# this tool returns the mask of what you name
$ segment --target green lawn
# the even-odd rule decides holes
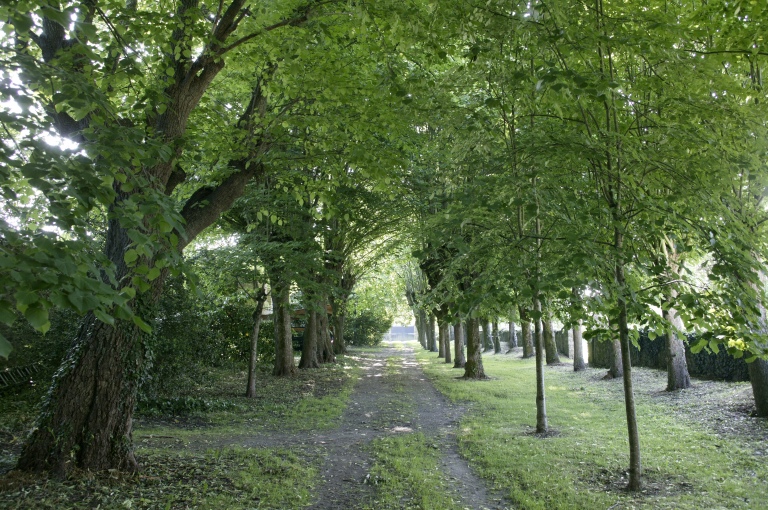
[[[459,439],[461,452],[484,478],[488,479],[520,508],[535,509],[612,508],[698,509],[731,508],[768,508],[768,442],[768,426],[765,421],[746,417],[759,439],[740,432],[725,435],[722,423],[709,424],[695,413],[698,397],[680,394],[679,403],[669,406],[669,400],[662,397],[666,374],[645,369],[637,370],[636,395],[645,483],[642,494],[630,495],[624,491],[628,461],[628,446],[621,381],[602,381],[603,369],[576,373],[568,366],[546,368],[547,407],[550,426],[556,434],[543,439],[533,434],[536,419],[535,396],[535,367],[533,359],[523,360],[517,355],[484,356],[485,372],[493,379],[486,381],[466,381],[457,379],[463,372],[444,364],[429,353],[420,350],[418,358],[440,391],[454,401],[467,402],[470,408],[460,424]],[[743,395],[745,384],[722,383],[724,395],[734,391]]]

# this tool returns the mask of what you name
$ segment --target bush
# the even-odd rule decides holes
[[[378,312],[370,310],[362,310],[353,315],[348,316],[344,325],[344,337],[346,342],[352,345],[363,346],[371,346],[378,345],[381,341],[386,333],[391,327],[393,322],[393,318],[382,312]]]

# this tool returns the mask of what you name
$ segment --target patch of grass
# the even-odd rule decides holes
[[[439,467],[440,452],[435,446],[431,445],[421,433],[406,434],[386,437],[375,440],[368,446],[375,461],[370,472],[369,482],[377,487],[376,498],[372,506],[365,508],[378,509],[458,509],[463,508],[450,495],[447,479],[442,474]]]
[[[171,396],[152,407],[150,412],[139,413],[139,426],[135,434],[137,437],[166,434],[168,428],[178,429],[174,432],[182,437],[222,435],[252,434],[256,431],[271,431],[275,430],[295,432],[327,429],[335,426],[343,413],[360,371],[359,356],[341,356],[336,364],[324,365],[320,368],[311,370],[299,370],[294,377],[277,378],[262,370],[258,377],[256,398],[247,398],[242,396],[247,375],[245,371],[220,370],[216,376],[207,378],[211,383],[193,388],[189,395]],[[184,413],[162,412],[168,408],[173,409],[176,402],[181,402]]]
[[[2,480],[0,491],[0,507],[10,509],[115,508],[144,508],[148,509],[181,508],[215,509],[220,508],[300,508],[310,503],[312,484],[317,475],[317,463],[310,463],[290,450],[229,448],[197,454],[188,451],[146,450],[142,454],[143,470],[137,475],[78,473],[67,481],[58,481],[20,473],[12,473]]]
[[[644,473],[644,490],[638,494],[630,494],[623,490],[627,479],[628,452],[621,380],[601,381],[604,371],[593,370],[575,373],[567,366],[545,368],[549,425],[556,433],[544,439],[533,434],[536,420],[534,360],[520,360],[515,356],[486,356],[483,361],[486,371],[493,379],[486,381],[456,380],[456,372],[423,350],[417,357],[440,391],[454,401],[468,402],[470,409],[461,422],[459,436],[461,452],[484,478],[488,479],[519,507],[528,509],[621,508],[689,509],[710,508],[764,508],[768,499],[768,468],[763,451],[768,450],[768,426],[764,420],[751,419],[753,434],[737,433],[724,436],[722,429],[702,422],[701,417],[686,413],[685,406],[672,405],[657,396],[664,387],[665,374],[647,369],[633,369]],[[733,383],[721,383],[725,395],[732,394]],[[699,399],[693,392],[689,398]]]

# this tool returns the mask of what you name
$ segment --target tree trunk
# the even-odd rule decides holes
[[[342,311],[338,313],[334,312],[335,326],[335,336],[333,345],[334,347],[334,353],[338,355],[347,353],[347,350],[343,333],[344,329],[345,315]]]
[[[447,342],[447,339],[444,333],[443,325],[442,321],[438,321],[438,358],[445,358],[445,354]]]
[[[523,358],[529,358],[534,356],[534,348],[531,327],[531,323],[527,311],[524,307],[520,306],[519,310],[521,321],[521,334],[522,338],[521,340],[523,348]]]
[[[304,369],[319,368],[320,365],[317,356],[317,311],[314,309],[307,309],[307,323],[304,332],[304,337],[301,358],[299,364],[299,369]]]
[[[548,432],[548,422],[546,408],[545,388],[544,379],[544,361],[545,351],[544,338],[541,318],[534,319],[535,329],[535,345],[536,367],[536,385],[537,389],[536,402],[537,414],[536,433],[543,434]],[[541,304],[539,299],[535,296],[534,301],[534,309],[540,317],[541,311]]]
[[[516,326],[514,322],[510,321],[509,324],[509,330],[510,334],[509,339],[509,346],[508,352],[517,347],[518,347],[517,343]]]
[[[574,326],[572,330],[573,334],[574,350],[574,357],[573,361],[574,371],[579,371],[587,369],[583,357],[583,342],[582,327],[580,322]]]
[[[678,330],[682,330],[683,326],[682,321],[673,307],[662,311],[664,318],[673,326],[666,335],[667,355],[667,372],[668,378],[666,391],[672,391],[689,388],[691,385],[685,354],[685,344],[679,336]],[[670,297],[673,301],[676,297],[677,293],[674,289],[670,289]]]
[[[465,368],[465,361],[463,345],[464,344],[463,337],[463,332],[464,328],[459,320],[453,325],[454,331],[454,364],[453,368]]]
[[[611,367],[608,372],[609,378],[618,378],[623,376],[622,352],[621,345],[621,339],[614,336],[612,340],[612,346]]]
[[[419,310],[416,316],[416,323],[419,342],[425,350],[429,350],[427,327],[426,315],[424,311]]]
[[[451,347],[450,342],[450,326],[448,322],[442,322],[440,325],[440,334],[443,338],[445,363],[452,363]]]
[[[482,362],[482,347],[480,335],[479,320],[475,318],[469,318],[466,323],[467,325],[467,358],[465,363],[463,379],[487,379],[484,370]]]
[[[430,313],[428,317],[427,330],[427,337],[429,350],[432,352],[437,352],[438,350],[436,343],[436,336],[435,319],[434,315]]]
[[[275,321],[275,362],[273,372],[273,376],[289,376],[295,374],[296,370],[294,359],[292,338],[290,304],[290,284],[282,283],[272,286],[273,294],[276,298],[274,313]]]
[[[543,329],[544,341],[546,356],[546,365],[558,364],[560,363],[559,352],[558,354],[557,346],[555,341],[552,321],[546,319],[543,323]]]
[[[494,321],[492,326],[492,330],[494,347],[494,354],[501,354],[501,340],[500,338],[498,322]]]
[[[491,339],[490,324],[486,319],[481,319],[482,336],[483,352],[491,351],[493,348],[493,344]]]
[[[261,293],[257,295],[256,304],[256,308],[253,314],[253,326],[252,330],[247,385],[245,396],[249,398],[255,397],[256,389],[256,367],[258,356],[258,338],[260,329],[262,312],[267,295],[266,293]]]
[[[84,467],[95,470],[115,469],[133,471],[138,467],[131,448],[132,413],[136,402],[136,391],[140,375],[139,362],[143,357],[143,348],[138,328],[121,322],[116,328],[103,323],[89,313],[85,317],[78,335],[53,383],[37,425],[24,445],[17,468],[29,471],[49,471],[64,477],[73,467]]]
[[[317,313],[317,321],[319,328],[318,342],[321,348],[322,356],[319,360],[320,363],[335,363],[336,361],[332,342],[330,337],[328,315],[325,306],[326,302],[323,298],[321,309]]]
[[[757,358],[754,362],[747,364],[750,381],[752,386],[756,409],[757,416],[764,417],[768,417],[768,361]]]

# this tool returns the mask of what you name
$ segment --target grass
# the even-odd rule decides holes
[[[447,480],[442,474],[439,467],[440,452],[434,445],[430,444],[422,433],[411,433],[401,435],[385,437],[375,440],[368,446],[374,460],[374,464],[370,472],[370,483],[377,486],[376,499],[370,508],[375,510],[396,509],[450,510],[463,508],[450,496]]]
[[[322,451],[276,440],[270,445],[270,436],[333,428],[338,423],[360,372],[357,353],[338,358],[338,363],[307,371],[299,371],[295,377],[275,378],[265,372],[259,374],[256,399],[243,398],[246,376],[243,370],[211,369],[200,384],[164,397],[137,415],[133,432],[136,455],[143,468],[137,475],[78,472],[65,481],[12,472],[0,478],[0,508],[198,508],[301,508],[311,503],[311,490],[318,482]],[[24,435],[37,413],[41,390],[33,388],[2,397],[3,412],[0,416],[1,470],[12,468]],[[260,447],[243,447],[246,438],[258,438]]]
[[[765,421],[741,417],[749,423],[736,434],[728,434],[662,394],[666,375],[657,371],[635,368],[636,395],[644,473],[644,490],[639,495],[625,492],[628,449],[621,381],[601,381],[602,371],[592,370],[576,373],[568,366],[546,368],[547,409],[552,436],[544,438],[535,435],[535,368],[533,360],[522,360],[516,355],[485,356],[483,362],[490,381],[466,381],[457,379],[458,372],[421,350],[417,357],[439,390],[454,401],[469,403],[470,408],[460,424],[459,438],[461,454],[517,507],[527,509],[620,508],[689,509],[714,508],[768,508],[768,466],[763,455],[768,455],[768,427]],[[742,384],[717,383],[726,395],[742,394],[749,389]],[[684,391],[677,400],[687,399]]]

